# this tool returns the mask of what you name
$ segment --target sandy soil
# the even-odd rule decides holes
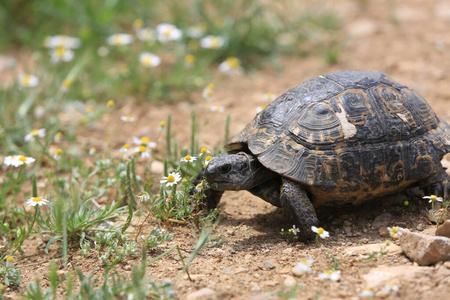
[[[192,282],[183,275],[176,283],[177,296],[182,299],[202,288],[209,288],[216,293],[210,298],[225,299],[277,299],[290,290],[289,283],[294,281],[298,299],[322,299],[339,298],[358,299],[363,289],[369,286],[381,297],[384,286],[371,285],[364,277],[376,268],[402,266],[405,274],[392,279],[392,283],[399,286],[399,292],[386,298],[411,299],[445,299],[450,293],[450,266],[441,264],[427,268],[416,266],[417,272],[405,268],[414,266],[397,248],[380,257],[369,260],[357,260],[360,253],[380,250],[377,244],[386,242],[386,226],[401,226],[417,232],[432,227],[426,216],[427,205],[417,195],[409,198],[410,206],[402,206],[405,195],[390,197],[381,202],[356,208],[342,208],[321,212],[319,216],[325,229],[330,230],[330,238],[324,241],[321,249],[316,244],[288,243],[280,234],[280,229],[292,227],[280,210],[245,192],[226,192],[219,206],[221,220],[214,235],[223,239],[223,244],[215,248],[204,248],[190,267]],[[450,3],[444,0],[352,1],[334,1],[334,8],[343,21],[345,31],[342,54],[338,63],[329,67],[319,55],[306,58],[283,58],[284,71],[280,73],[273,70],[263,70],[242,76],[226,77],[218,74],[212,81],[217,88],[211,102],[206,102],[198,95],[193,103],[180,103],[169,106],[156,106],[149,104],[138,104],[131,99],[115,113],[118,120],[120,115],[131,114],[138,120],[130,126],[112,125],[113,136],[111,147],[118,149],[130,135],[146,134],[155,137],[158,123],[171,113],[174,131],[180,144],[189,145],[189,123],[191,111],[195,111],[199,124],[199,144],[212,149],[217,144],[223,142],[226,114],[231,116],[230,137],[238,133],[254,116],[256,107],[267,104],[263,96],[267,91],[279,95],[303,81],[321,74],[342,70],[379,70],[422,94],[441,117],[450,122],[450,91],[448,82],[450,77]],[[25,248],[27,255],[19,259],[24,281],[28,282],[47,271],[48,263],[54,256],[42,255],[44,249],[35,247],[41,242],[38,238],[28,242]],[[161,282],[165,277],[174,281],[183,265],[174,253],[149,267],[149,274]],[[154,256],[176,243],[180,245],[183,255],[187,257],[195,247],[194,230],[181,226],[167,226],[176,239],[172,242],[159,247]],[[70,258],[72,268],[79,267],[86,273],[96,268],[95,274],[99,275],[103,272],[96,257],[86,259],[75,253]],[[331,252],[340,263],[341,278],[339,282],[318,280],[319,272],[332,268],[332,259],[326,257]],[[98,124],[85,133],[85,143],[102,149],[105,145],[99,142],[104,135],[103,127]],[[303,258],[314,258],[311,275],[294,278],[291,269]],[[209,105],[226,106],[226,113],[209,112]],[[119,266],[120,271],[129,272],[129,266],[139,261],[128,260]],[[8,293],[13,298],[17,293]],[[134,225],[141,223],[136,219]]]

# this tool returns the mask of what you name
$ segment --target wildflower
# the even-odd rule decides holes
[[[134,122],[135,120],[135,118],[130,116],[131,115],[124,115],[126,116],[121,116],[120,119],[124,122]]]
[[[92,112],[94,109],[94,107],[92,105],[88,105],[85,107],[85,111],[88,113]]]
[[[130,146],[128,144],[124,144],[119,151],[123,153],[127,153],[129,150]]]
[[[8,256],[6,259],[6,268],[10,268],[13,267],[14,261],[14,260],[13,256]]]
[[[387,293],[395,295],[398,292],[399,288],[397,285],[390,283],[389,283],[385,285],[384,290]]]
[[[145,53],[141,53],[139,59],[141,64],[145,67],[155,67],[161,64],[161,58],[158,56],[154,54],[147,52],[143,52]]]
[[[62,137],[63,134],[61,132],[57,132],[54,137],[54,142],[56,142],[56,143],[61,141]]]
[[[312,225],[311,230],[316,233],[323,239],[329,237],[329,232],[325,231],[322,227],[318,228],[314,226],[313,227]]]
[[[302,258],[300,262],[298,262],[294,268],[293,267],[292,271],[295,275],[300,276],[307,273],[307,274],[311,274],[312,272],[311,266],[314,261],[315,260],[311,259]]]
[[[165,121],[160,121],[158,127],[158,131],[161,131],[159,132],[163,131],[166,125]]]
[[[209,35],[200,40],[200,45],[202,48],[211,49],[217,49],[223,46],[225,41],[223,37],[219,36],[215,36]]]
[[[387,228],[389,232],[391,237],[395,234],[398,234],[400,237],[402,233],[398,230],[400,230],[400,228],[396,226],[394,227],[387,227]]]
[[[297,226],[296,225],[292,225],[294,226],[290,229],[288,230],[291,232],[295,235],[300,232],[300,229],[295,227]]]
[[[361,292],[361,296],[364,297],[372,297],[374,293],[373,292],[370,288],[366,288]]]
[[[28,142],[33,141],[37,135],[40,139],[41,138],[45,137],[46,131],[46,129],[42,128],[40,129],[33,129],[30,133],[25,136],[24,140]]]
[[[209,163],[212,158],[212,156],[207,156],[205,159],[204,167],[206,167]]]
[[[161,43],[165,43],[169,41],[174,41],[178,40],[182,37],[182,33],[180,29],[173,25],[171,24],[164,23],[157,25],[156,30],[157,38]]]
[[[150,153],[146,146],[145,145],[141,145],[139,146],[134,148],[134,152],[137,153],[139,153],[141,157],[142,158],[144,159],[150,157]]]
[[[60,46],[51,50],[49,53],[51,57],[51,61],[54,63],[57,63],[61,61],[66,62],[67,62],[71,61],[74,57],[74,52],[70,49]]]
[[[325,270],[325,271],[319,274],[318,278],[322,280],[327,279],[334,281],[338,281],[340,278],[341,271],[339,270]]]
[[[187,54],[184,59],[185,66],[189,68],[192,67],[195,61],[195,56],[191,54]]]
[[[156,143],[155,142],[151,142],[149,138],[146,136],[144,136],[140,138],[134,137],[133,138],[133,142],[138,145],[140,145],[147,146],[151,148],[155,148],[156,147]]]
[[[214,88],[215,88],[214,84],[210,83],[203,89],[202,93],[202,97],[206,100],[210,100],[213,94]]]
[[[186,31],[186,33],[190,38],[197,39],[201,38],[205,34],[206,30],[206,25],[205,23],[201,23],[196,25],[188,27]]]
[[[92,147],[90,148],[88,153],[90,154],[88,155],[92,155],[91,156],[96,154],[97,150],[95,147]]]
[[[136,29],[142,28],[144,24],[143,20],[141,19],[135,19],[133,23],[133,27]]]
[[[60,159],[62,155],[62,151],[61,149],[57,149],[53,157],[55,160],[59,160]]]
[[[220,106],[216,105],[214,106],[210,106],[210,111],[215,112],[223,112],[225,111],[225,107],[224,106]]]
[[[184,156],[186,157],[181,158],[180,162],[192,162],[196,160],[198,158],[196,157],[192,157],[189,155]]]
[[[202,192],[203,188],[203,182],[200,182],[200,183],[196,185],[195,190],[196,193],[198,193]]]
[[[34,159],[35,158],[16,155],[17,156],[9,156],[5,157],[4,162],[5,165],[7,166],[11,165],[15,167],[22,166],[20,165],[26,164],[30,164],[34,162],[36,160]]]
[[[162,181],[161,179],[160,182],[161,184],[166,183],[166,185],[167,187],[175,185],[181,180],[181,176],[179,173],[173,172],[172,173],[168,173],[170,174],[166,177],[163,177]]]
[[[44,46],[48,48],[52,48],[63,47],[68,49],[72,49],[79,48],[81,45],[81,41],[79,38],[67,36],[65,35],[57,35],[55,36],[47,36],[44,41]]]
[[[131,44],[134,40],[133,36],[129,34],[119,33],[118,34],[114,34],[110,36],[107,38],[107,42],[109,45],[113,45],[118,46],[127,45]]]
[[[38,206],[46,205],[49,201],[40,197],[30,197],[26,203],[27,204],[30,206],[35,207],[33,206],[40,205]]]
[[[242,73],[243,69],[240,64],[240,60],[238,58],[234,57],[228,57],[226,60],[219,64],[219,68],[218,66],[220,72],[230,74],[238,74]]]
[[[154,41],[155,39],[155,35],[153,30],[149,28],[140,28],[136,29],[136,35],[139,40],[147,42]]]
[[[264,110],[266,107],[267,106],[263,105],[261,106],[257,106],[255,109],[257,113],[258,113]]]
[[[21,87],[36,87],[39,83],[39,78],[34,75],[30,74],[21,74],[20,76],[19,74],[18,80]]]
[[[205,154],[207,153],[211,153],[207,148],[203,147],[202,147],[199,154],[197,155],[200,157]]]
[[[435,196],[437,195],[432,195],[430,196],[424,196],[423,199],[429,199],[429,203],[436,202],[434,201],[443,202],[443,198],[441,197]]]
[[[107,107],[111,108],[115,106],[115,101],[113,100],[108,100],[107,105]]]
[[[263,96],[263,100],[266,102],[271,102],[276,99],[276,96],[271,92],[266,92]]]
[[[66,92],[72,84],[72,82],[70,80],[66,79],[62,82],[61,88],[60,86],[61,91]]]
[[[150,198],[149,194],[143,191],[139,193],[137,197],[138,197],[138,199],[142,202],[147,202]]]

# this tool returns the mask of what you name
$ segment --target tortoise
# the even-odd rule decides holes
[[[441,164],[441,160],[445,154],[450,152],[450,126],[438,117],[422,96],[379,71],[343,71],[313,78],[289,90],[266,107],[235,137],[226,146],[229,151],[212,158],[205,169],[198,175],[197,180],[204,176],[210,187],[206,192],[206,208],[215,208],[225,190],[246,190],[268,202],[285,210],[300,230],[298,237],[302,241],[315,237],[310,227],[320,225],[314,208],[351,203],[357,205],[368,200],[399,192],[410,186],[418,186],[427,194],[443,194],[449,176]]]

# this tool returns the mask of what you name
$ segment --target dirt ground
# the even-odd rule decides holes
[[[427,204],[418,195],[408,198],[410,205],[402,206],[405,195],[390,196],[383,201],[355,208],[342,208],[320,212],[319,217],[324,228],[330,232],[330,238],[324,241],[321,249],[314,243],[288,243],[280,234],[280,230],[292,227],[280,210],[246,192],[226,192],[219,206],[221,221],[213,235],[224,240],[219,247],[203,249],[189,268],[193,282],[184,275],[175,282],[177,296],[181,299],[202,288],[208,288],[214,291],[213,299],[280,299],[290,290],[289,283],[294,282],[298,299],[359,299],[363,289],[370,286],[381,298],[383,286],[365,279],[365,275],[384,267],[388,268],[399,267],[400,276],[393,277],[392,282],[400,287],[397,295],[385,296],[389,299],[447,299],[450,294],[450,265],[444,264],[428,267],[417,267],[396,248],[381,257],[368,260],[357,260],[366,251],[378,251],[387,238],[385,228],[389,226],[402,226],[412,231],[433,230],[427,216]],[[223,142],[226,114],[231,116],[230,136],[237,134],[255,115],[257,106],[268,104],[263,95],[269,91],[278,96],[303,81],[319,75],[342,70],[379,70],[422,94],[442,119],[450,122],[450,3],[445,0],[378,0],[360,1],[333,1],[334,8],[344,23],[344,38],[341,56],[337,65],[328,66],[320,55],[303,58],[286,58],[282,60],[284,69],[281,73],[267,69],[240,76],[226,77],[219,74],[212,80],[216,87],[212,101],[206,102],[199,94],[192,103],[180,103],[169,106],[155,106],[147,103],[139,104],[131,99],[115,113],[118,120],[120,115],[129,114],[136,117],[136,122],[126,126],[112,124],[114,135],[110,146],[118,150],[131,134],[155,136],[158,123],[171,113],[173,129],[181,145],[189,145],[191,111],[195,111],[199,125],[200,145],[213,149],[216,144]],[[39,238],[26,243],[27,255],[19,259],[24,282],[28,282],[48,271],[48,263],[52,258],[43,254],[43,249],[35,247],[41,242]],[[161,253],[175,243],[179,245],[185,258],[195,249],[194,230],[183,226],[167,226],[175,238],[172,242],[159,246],[154,255]],[[165,279],[176,280],[182,265],[175,252],[149,267],[148,274],[158,281]],[[95,274],[100,276],[103,272],[97,258],[85,258],[75,253],[70,259],[72,268],[80,267],[86,274],[96,268]],[[318,279],[318,274],[332,267],[333,260],[326,257],[331,252],[340,263],[341,279],[337,282]],[[85,143],[100,148],[105,146],[99,142],[105,133],[100,123],[84,135]],[[303,258],[313,258],[312,274],[294,278],[291,269]],[[209,105],[225,106],[225,113],[209,112]],[[123,272],[130,272],[129,266],[139,261],[129,260],[119,266]],[[138,225],[142,220],[135,219],[132,225]],[[14,299],[19,294],[9,293]],[[446,164],[450,164],[450,159],[447,155]],[[148,224],[149,229],[155,224]]]

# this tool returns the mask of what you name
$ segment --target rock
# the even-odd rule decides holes
[[[256,283],[252,282],[251,284],[252,288],[251,286],[251,291],[257,292],[262,290],[261,289],[260,286]]]
[[[343,225],[347,227],[350,227],[352,225],[351,222],[347,221],[349,220],[344,220]]]
[[[384,213],[376,217],[372,223],[372,228],[373,226],[376,230],[377,229],[381,227],[387,227],[394,219],[393,215],[387,212],[388,213]]]
[[[446,220],[443,224],[438,227],[435,234],[437,235],[435,236],[442,236],[450,238],[450,220]]]
[[[382,237],[389,237],[390,235],[389,230],[388,232],[387,227],[382,227],[378,229],[379,235]]]
[[[239,269],[238,267],[234,273],[235,274],[241,273],[248,272],[248,269],[243,267],[239,267]]]
[[[284,286],[288,287],[292,287],[296,285],[297,283],[294,277],[289,275],[287,275],[284,281]]]
[[[347,237],[351,237],[353,235],[352,232],[351,227],[344,227],[344,231],[345,231]]]
[[[275,269],[277,267],[274,264],[267,260],[263,260],[262,262],[265,268],[269,270]]]
[[[203,288],[186,296],[186,300],[191,300],[204,299],[208,299],[216,295],[216,292],[208,288]]]
[[[407,256],[413,261],[420,265],[424,266],[434,264],[438,262],[450,260],[450,239],[446,237],[431,236],[420,233],[413,233],[406,229],[400,229],[400,241],[401,247],[406,256]]]
[[[365,287],[375,290],[383,288],[387,284],[397,284],[402,281],[416,283],[417,279],[431,275],[435,268],[429,267],[401,266],[396,266],[392,267],[386,266],[379,266],[372,269],[366,274],[361,276],[365,282]]]
[[[396,255],[400,253],[401,251],[401,247],[391,243],[390,245],[385,248],[386,244],[387,243],[379,243],[375,244],[370,244],[359,246],[347,248],[347,249],[344,254],[346,256],[357,256],[365,254],[370,254],[374,252],[379,252],[383,249],[386,251],[388,255]]]
[[[286,274],[290,272],[292,270],[288,267],[285,267],[278,271],[279,274]]]
[[[293,252],[293,248],[287,248],[281,252],[284,254],[291,254]]]
[[[416,228],[418,231],[423,231],[424,229],[424,227],[422,223],[419,223]]]
[[[225,274],[229,274],[227,275],[232,274],[232,267],[229,267],[223,270],[224,275]]]

